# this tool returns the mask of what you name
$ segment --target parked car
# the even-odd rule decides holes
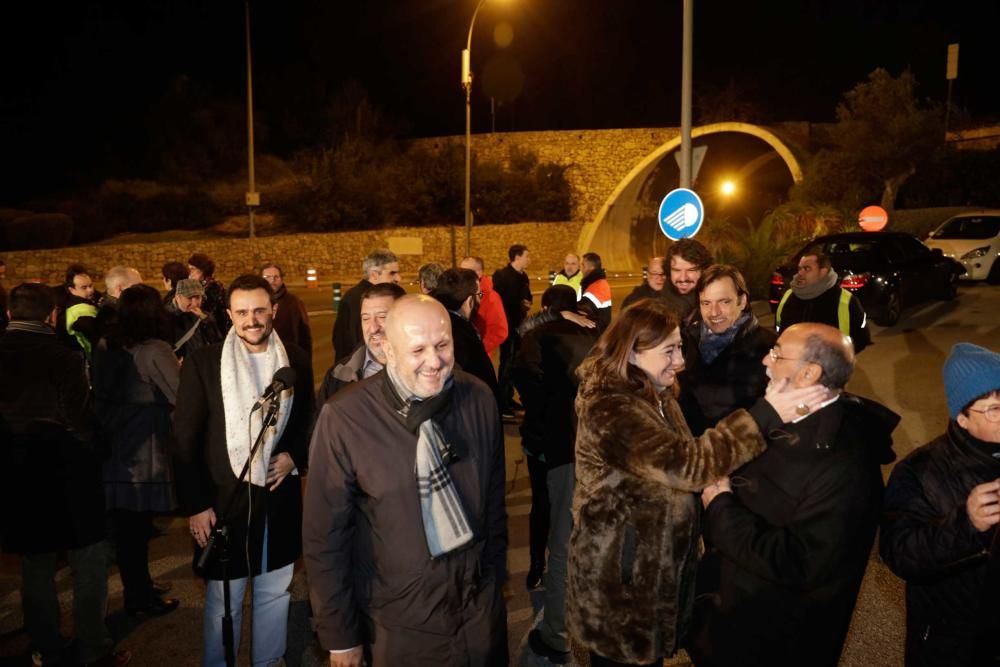
[[[896,232],[850,232],[819,237],[803,246],[788,263],[778,268],[772,276],[769,299],[772,312],[776,311],[782,296],[797,271],[798,262],[807,248],[818,245],[829,258],[841,281],[841,287],[857,294],[867,314],[879,325],[891,326],[897,322],[903,309],[929,299],[950,300],[956,296],[958,276],[966,271],[959,262],[945,256],[940,249],[932,250],[911,234]]]
[[[963,279],[974,280],[986,280],[991,284],[1000,284],[1000,261],[996,261],[1000,253],[1000,208],[960,214],[949,219],[928,236],[926,243],[930,248],[939,248],[946,257],[951,257],[961,262],[966,269]]]

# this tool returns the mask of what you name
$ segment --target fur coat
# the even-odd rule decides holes
[[[576,442],[577,482],[573,503],[574,524],[569,549],[567,620],[572,639],[592,652],[620,662],[645,664],[674,653],[691,619],[699,528],[699,501],[696,492],[760,454],[766,447],[755,420],[748,412],[740,409],[694,439],[670,390],[661,393],[658,405],[640,397],[626,384],[598,387],[585,380],[575,401],[579,423]]]

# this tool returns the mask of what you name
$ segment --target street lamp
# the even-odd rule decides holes
[[[727,197],[730,197],[734,195],[736,191],[736,184],[731,180],[724,180],[720,186],[720,190],[721,194]]]
[[[461,82],[466,94],[466,104],[465,146],[466,150],[465,161],[465,205],[464,209],[466,240],[465,253],[468,257],[471,253],[471,238],[472,220],[470,204],[471,190],[471,93],[472,83],[471,60],[471,41],[476,18],[481,8],[487,0],[479,0],[471,19],[468,32],[466,48],[462,52],[462,77]]]

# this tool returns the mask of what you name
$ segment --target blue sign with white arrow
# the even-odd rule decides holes
[[[699,197],[694,191],[684,188],[679,188],[672,191],[665,196],[660,205],[658,215],[660,229],[672,241],[693,237],[700,230],[704,217],[704,207]]]

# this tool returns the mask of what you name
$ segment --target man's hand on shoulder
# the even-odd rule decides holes
[[[363,647],[359,646],[344,652],[330,652],[330,667],[361,667],[366,664],[364,660],[363,651]]]

